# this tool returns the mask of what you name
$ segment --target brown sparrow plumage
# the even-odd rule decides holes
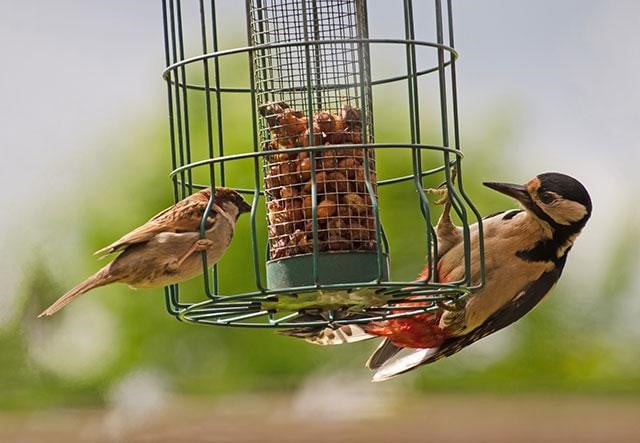
[[[125,283],[134,288],[149,288],[160,287],[181,282],[192,278],[202,273],[201,251],[206,251],[208,264],[211,265],[220,260],[232,240],[235,224],[240,214],[250,211],[251,207],[236,191],[226,188],[216,188],[214,203],[206,218],[204,238],[200,238],[200,225],[211,195],[211,189],[204,189],[182,200],[153,217],[146,223],[130,232],[112,244],[96,252],[96,255],[106,256],[113,253],[121,252],[115,259],[84,281],[75,286],[39,315],[39,317],[52,315],[79,296],[95,288],[116,282]]]

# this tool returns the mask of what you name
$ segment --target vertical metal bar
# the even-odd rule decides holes
[[[209,67],[208,58],[202,59],[203,67],[204,89],[207,130],[207,141],[209,158],[215,158],[213,139],[213,127],[211,115],[212,105],[211,107]],[[211,284],[209,276],[209,269],[206,251],[201,251],[205,292],[210,299],[215,299],[219,292],[217,282],[217,263],[213,268],[213,289],[211,289]],[[210,210],[215,202],[215,195],[216,181],[214,164],[210,162],[209,166],[210,184],[212,192],[206,210],[203,214],[200,224],[200,238],[205,238],[206,220]],[[207,54],[207,42],[204,0],[199,0],[199,6],[201,33],[202,54]],[[213,5],[216,0],[211,0]]]
[[[177,129],[179,166],[185,165],[184,158],[183,135],[180,88],[180,70],[174,70],[174,74],[175,74],[173,83],[175,102],[176,123]],[[179,61],[177,51],[175,13],[173,0],[170,0],[169,6],[170,14],[171,39],[172,43],[171,47],[172,51],[172,63],[175,63]],[[180,199],[185,198],[187,194],[186,189],[185,171],[180,171]]]
[[[220,58],[216,57],[213,59],[214,65],[215,90],[216,100],[217,124],[218,148],[219,156],[223,158],[224,154],[223,119],[222,99],[220,74],[219,59]],[[215,6],[216,0],[211,0],[212,35],[213,52],[217,52],[219,50],[218,41],[218,30],[216,8]],[[226,186],[225,166],[224,162],[220,162],[220,182],[221,186]]]
[[[271,56],[267,56],[267,50],[263,49],[258,52],[262,65],[261,69],[264,73],[265,90],[270,91],[271,95],[264,101],[275,101],[275,85],[273,65],[273,61]],[[268,23],[266,17],[265,10],[266,6],[264,5],[263,0],[257,0],[257,5],[256,9],[257,17],[256,23],[257,27],[257,31],[253,35],[260,36],[261,40],[259,41],[254,41],[253,44],[258,44],[267,43],[267,42],[264,36],[268,33]]]
[[[312,200],[312,218],[313,248],[313,280],[316,287],[320,287],[319,280],[319,273],[318,264],[319,258],[317,206],[317,186],[315,174],[316,150],[310,151],[310,170],[312,186],[311,198]],[[309,146],[314,146],[313,115],[312,75],[310,49],[308,43],[304,46],[306,77],[306,95],[309,127],[313,128],[309,131]],[[309,41],[309,37],[307,13],[306,0],[301,0],[303,20],[303,35],[305,43]]]
[[[183,106],[184,120],[184,126],[183,126],[185,141],[184,146],[186,162],[187,164],[191,163],[190,140],[190,127],[189,118],[188,95],[186,67],[184,65],[180,67],[182,79]],[[178,31],[179,56],[181,61],[185,59],[184,50],[184,42],[182,21],[181,0],[176,0],[176,8]],[[193,188],[192,171],[189,167],[187,171],[188,189],[189,194],[193,193]]]
[[[172,316],[177,316],[179,310],[175,308],[172,298],[171,289],[170,285],[163,288],[165,299],[165,308],[169,314],[174,315]]]
[[[322,94],[322,84],[321,75],[322,71],[321,60],[321,52],[319,44],[314,44],[315,60],[316,103],[317,109],[318,111],[323,109]],[[318,13],[317,0],[312,0],[313,27],[314,35],[314,40],[319,41],[320,39],[320,27]],[[308,19],[305,13],[303,19],[306,23]]]
[[[224,157],[223,115],[222,108],[222,94],[220,89],[221,85],[219,62],[219,58],[215,57],[213,61],[214,65],[215,90],[216,100],[217,123],[218,153],[220,157]],[[211,0],[211,12],[213,48],[214,52],[218,52],[218,34],[216,8],[216,0]],[[219,295],[219,267],[217,262],[213,268],[214,293]],[[220,177],[220,182],[221,186],[226,186],[225,165],[224,161],[219,163]],[[210,173],[213,184],[215,181],[213,164],[211,165]],[[206,94],[209,94],[208,89]]]
[[[171,83],[171,77],[174,72],[170,72],[167,80],[167,98],[168,104],[169,126],[172,170],[176,169],[177,165],[175,143],[175,133],[173,107],[173,101]],[[168,67],[171,63],[171,55],[169,39],[169,29],[167,17],[168,12],[167,7],[166,0],[162,0],[163,27],[164,42],[165,58],[165,65]],[[174,289],[178,288],[174,285],[173,287],[165,287],[164,289],[166,308],[169,313],[175,316],[179,312],[173,297]],[[176,175],[172,179],[174,202],[178,202],[178,179]]]
[[[210,94],[211,92],[209,70],[209,61],[207,57],[202,60],[203,66],[204,85],[207,131],[207,142],[209,159],[215,157],[213,138],[212,108]],[[204,5],[204,0],[199,0],[200,12],[201,42],[203,54],[208,54],[207,42],[206,23]],[[215,185],[215,167],[210,162],[210,183],[213,188]],[[216,92],[218,101],[220,93],[218,89]],[[213,8],[215,0],[211,0]],[[214,60],[217,62],[217,56]],[[215,17],[213,19],[215,23]]]
[[[445,151],[443,154],[444,170],[449,199],[454,210],[463,220],[463,231],[465,266],[465,276],[464,280],[469,284],[471,283],[471,251],[469,227],[466,218],[466,211],[455,191],[452,181],[450,166],[450,153]],[[438,71],[440,95],[440,105],[443,147],[450,147],[449,133],[448,112],[446,79],[445,50],[439,46],[438,51]],[[437,44],[444,45],[443,18],[441,0],[435,0],[436,15]]]
[[[410,43],[406,43],[406,59],[408,88],[409,98],[408,96],[409,103],[410,121],[409,119],[410,128],[411,143],[418,143],[419,139],[419,132],[417,128],[419,116],[419,110],[416,106],[416,91],[415,72],[413,68],[414,62],[415,51],[412,51],[413,48]],[[404,14],[405,36],[407,40],[413,40],[412,17],[413,13],[411,0],[404,0]]]
[[[424,186],[422,180],[422,151],[418,148],[412,148],[412,157],[414,181],[414,185],[418,193],[421,211],[426,223],[425,229],[426,245],[426,259],[427,263],[430,267],[430,279],[432,280],[436,273],[437,243],[436,238],[431,222],[429,203],[424,193]],[[409,100],[411,139],[411,144],[420,144],[421,139],[420,128],[420,119],[418,89],[416,52],[414,43],[406,43],[406,54]],[[415,40],[415,36],[413,12],[413,4],[412,0],[404,0],[404,6],[405,38],[408,40]]]
[[[171,86],[171,76],[173,75],[173,71],[171,71],[167,80],[167,94],[169,123],[170,141],[171,159],[171,165],[173,171],[177,168],[175,135],[173,101]],[[162,0],[163,24],[164,43],[165,57],[165,64],[167,67],[171,65],[169,42],[169,30],[167,18],[167,0]],[[172,176],[172,181],[174,196],[174,202],[179,201],[178,192],[178,179],[177,175]]]
[[[485,277],[484,238],[482,222],[482,216],[466,193],[464,188],[461,164],[461,160],[458,155],[456,159],[456,164],[458,176],[458,187],[460,194],[475,216],[478,226],[478,243],[480,259],[480,280],[474,287],[474,282],[469,282],[472,288],[479,289],[484,285]],[[457,86],[456,63],[455,57],[451,56],[450,72],[451,76],[452,99],[454,134],[454,148],[459,151],[461,148],[459,122],[458,99]],[[453,25],[453,19],[452,0],[447,0],[448,27],[449,35],[449,47],[455,48]],[[468,221],[465,216],[463,220],[463,229],[468,230]],[[470,241],[465,233],[465,242]],[[463,209],[465,205],[461,205]]]
[[[369,85],[368,90],[367,99],[364,105],[370,112],[370,117],[369,124],[370,122],[369,134],[372,140],[375,140],[375,135],[373,121],[373,117],[374,113],[373,109],[373,92],[371,84],[371,67],[370,48],[370,44],[367,43],[364,47],[364,55],[363,57],[366,67],[364,74],[366,75],[365,80]],[[368,13],[367,0],[358,0],[359,6],[359,12],[361,19],[361,33],[360,38],[369,40]]]
[[[369,118],[367,123],[369,124],[369,139],[375,142],[375,129],[373,121],[374,110],[373,103],[373,89],[371,85],[371,69],[370,44],[367,43],[364,47],[363,61],[365,62],[366,68],[363,74],[367,77],[360,79],[368,83],[366,100],[363,107],[369,110]],[[379,218],[379,210],[373,223],[378,225],[380,229],[380,239],[376,232],[376,239],[378,255],[378,263],[380,267],[381,260],[380,255],[382,250],[385,254],[390,254],[390,245],[383,226]],[[367,0],[359,0],[359,8],[362,28],[360,37],[369,40],[368,11],[368,7]],[[382,243],[379,242],[381,238]]]
[[[257,208],[260,195],[259,190],[262,182],[259,171],[261,166],[260,163],[261,159],[256,156],[254,158],[254,193],[250,218],[250,224],[255,282],[259,291],[263,293],[266,291],[265,286],[262,282],[260,267],[258,260],[259,256],[258,251],[257,226],[256,218],[257,212]],[[249,71],[249,78],[251,102],[252,129],[253,139],[253,153],[259,152],[257,111],[256,102],[255,73],[254,59],[255,53],[255,49],[250,49],[248,53]],[[246,0],[246,5],[247,38],[248,46],[252,47],[257,44],[252,38],[251,7],[251,0]],[[262,14],[262,0],[257,0],[257,7],[259,22],[262,22],[261,18]],[[268,248],[266,253],[269,254]]]
[[[177,85],[179,81],[179,77],[176,70],[172,70],[169,74],[167,81],[167,93],[169,120],[172,170],[177,169],[176,134],[176,120],[178,127],[178,137],[180,137],[181,131],[181,125],[178,90],[176,88],[176,100],[177,102],[175,106],[176,114],[174,114],[174,105],[172,87],[171,83]],[[167,0],[163,0],[162,4],[163,18],[163,31],[164,37],[165,59],[166,66],[171,66],[173,57],[173,62],[177,61],[176,53],[175,30],[173,15],[173,4],[170,5],[171,13],[167,8]],[[172,285],[165,288],[165,295],[166,303],[170,313],[176,315],[182,307],[186,307],[179,300],[179,285]],[[174,202],[177,202],[180,198],[180,192],[178,186],[178,177],[176,174],[172,181],[173,186]],[[183,194],[184,196],[184,173],[180,174],[182,184]],[[170,13],[171,29],[168,19]]]
[[[375,281],[379,284],[383,280],[386,260],[382,250],[384,242],[379,214],[379,205],[377,197],[371,181],[370,154],[368,144],[373,141],[373,136],[369,134],[369,122],[373,118],[369,114],[368,99],[371,95],[370,75],[368,75],[367,55],[368,51],[368,42],[358,41],[358,71],[360,95],[361,123],[362,127],[361,140],[365,145],[363,151],[363,164],[365,175],[365,185],[372,203],[376,243],[376,249],[378,273]],[[357,31],[359,32],[358,39],[364,39],[368,38],[368,32],[364,30],[364,24],[360,25],[362,20],[367,20],[362,16],[365,8],[356,8]]]
[[[447,107],[447,100],[444,53],[444,49],[438,47],[438,62],[439,84],[440,100],[441,122],[443,146],[448,147],[449,145],[449,133]],[[443,29],[441,4],[441,0],[435,0],[436,10],[436,19],[437,41],[438,44],[444,44],[443,37]],[[449,172],[448,167],[445,170],[445,174],[449,179]],[[448,152],[445,152],[444,156],[448,156]]]

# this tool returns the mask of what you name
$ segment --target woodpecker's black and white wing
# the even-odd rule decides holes
[[[318,327],[305,327],[285,329],[278,331],[279,334],[303,339],[309,343],[315,344],[321,346],[338,345],[376,338],[377,336],[369,334],[360,326],[355,324],[348,324],[335,327],[334,326]]]
[[[322,326],[297,327],[280,330],[277,332],[282,335],[303,339],[309,343],[322,346],[346,344],[376,338],[378,336],[369,334],[359,324],[349,324]],[[299,322],[323,322],[327,320],[325,313],[318,313],[306,312],[295,319]],[[335,319],[354,319],[363,318],[362,314],[351,312],[334,312]]]
[[[392,358],[402,350],[402,348],[393,344],[390,339],[384,339],[373,353],[369,358],[365,365],[368,369],[375,370],[379,368]]]
[[[374,382],[384,381],[423,365],[429,364],[441,359],[452,355],[481,339],[508,326],[521,318],[535,307],[550,291],[560,277],[566,260],[566,254],[559,259],[555,268],[545,273],[536,281],[520,292],[508,303],[494,313],[481,325],[469,333],[458,337],[452,337],[446,340],[437,348],[413,350],[410,354],[391,359],[379,366],[373,377]]]
[[[463,241],[463,229],[453,224],[450,217],[450,206],[448,203],[440,218],[436,227],[436,231],[438,243],[438,260],[455,246]],[[390,339],[385,339],[369,358],[365,365],[368,368],[374,370],[378,369],[400,352],[402,348],[393,344]],[[517,210],[499,211],[483,218],[484,220],[503,214],[509,219],[516,215],[523,210]],[[424,272],[419,278],[425,278]]]

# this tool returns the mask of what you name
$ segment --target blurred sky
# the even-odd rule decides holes
[[[594,265],[597,248],[607,243],[607,230],[620,221],[639,222],[637,203],[639,154],[637,135],[639,126],[637,104],[640,99],[640,3],[636,0],[536,0],[455,0],[454,5],[456,44],[461,54],[458,70],[462,127],[473,131],[485,123],[486,112],[502,110],[512,126],[512,153],[507,156],[514,166],[509,177],[490,177],[499,180],[523,181],[539,172],[557,169],[578,177],[591,192],[596,212],[584,236],[585,247],[576,248],[574,278]],[[0,299],[0,321],[11,313],[12,300],[31,246],[46,243],[49,215],[64,207],[57,223],[80,214],[79,208],[68,205],[70,195],[90,192],[92,177],[98,175],[106,159],[126,167],[125,158],[110,159],[110,145],[122,144],[132,121],[166,118],[165,87],[160,75],[164,65],[160,1],[60,1],[4,2],[0,19],[0,50],[4,60],[0,76],[0,152],[0,206],[5,216],[0,220],[0,278],[5,284]],[[385,35],[399,29],[398,12],[384,9],[401,4],[395,1],[369,0],[371,34]],[[221,44],[242,44],[244,20],[241,14],[243,1],[219,1],[231,37]],[[417,2],[416,12],[431,15],[432,2]]]

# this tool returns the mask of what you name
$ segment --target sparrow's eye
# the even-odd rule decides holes
[[[547,204],[551,203],[554,199],[554,194],[551,192],[547,192],[549,191],[545,192],[542,192],[540,195],[540,199],[543,203]]]

